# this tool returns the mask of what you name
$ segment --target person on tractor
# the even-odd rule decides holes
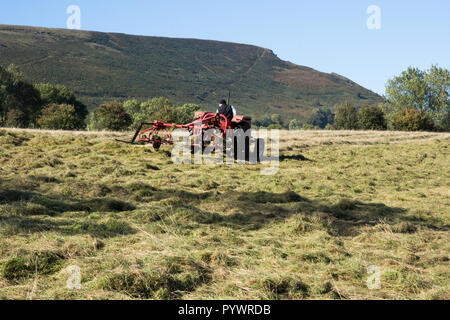
[[[219,103],[219,108],[218,108],[216,113],[224,115],[228,120],[230,122],[232,121],[233,117],[237,115],[237,113],[236,109],[232,106],[228,105],[226,101],[225,100],[221,100]]]

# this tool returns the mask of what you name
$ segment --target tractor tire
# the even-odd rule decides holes
[[[251,154],[252,152],[256,153],[256,162],[259,163],[263,161],[265,148],[265,140],[263,139],[256,139],[255,144],[253,150],[250,149],[251,141],[250,137],[246,137],[245,141],[244,148],[243,150],[238,150],[237,140],[235,137],[234,152],[234,159],[237,160],[243,160],[243,158],[246,162],[250,162]]]
[[[152,140],[158,140],[153,142],[153,147],[155,151],[159,151],[160,148],[162,143],[161,142],[162,138],[158,136],[154,136],[153,135]]]
[[[237,138],[236,136],[234,139],[234,159],[237,160],[244,160],[247,162],[249,161],[250,155],[250,139],[249,137],[245,137],[244,149],[238,149],[238,145]]]
[[[265,140],[263,139],[257,139],[256,143],[255,150],[257,154],[257,163],[263,162],[262,161],[264,156],[265,144]]]
[[[250,163],[251,155],[251,153],[255,153],[255,157],[251,157],[254,159],[256,158],[256,163],[258,163],[262,162],[264,154],[265,143],[265,139],[256,139],[254,142],[255,145],[252,152],[252,150],[250,150],[250,138],[246,137],[245,146],[245,161],[249,163]]]
[[[245,161],[248,162],[250,161],[250,139],[251,138],[247,137],[245,139],[244,154],[245,152]]]

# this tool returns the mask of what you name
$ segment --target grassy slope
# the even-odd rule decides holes
[[[329,106],[348,100],[360,104],[381,102],[381,97],[349,80],[338,75],[323,73],[278,59],[271,50],[249,45],[190,39],[174,39],[58,29],[49,29],[0,25],[0,64],[5,65],[12,63],[18,64],[27,77],[34,82],[62,83],[74,90],[90,106],[113,99],[125,99],[129,97],[144,99],[155,96],[165,96],[177,103],[198,103],[210,111],[216,106],[218,99],[227,95],[230,89],[233,93],[233,102],[241,113],[261,117],[266,114],[279,113],[289,119],[307,117],[318,104]]]
[[[150,148],[117,144],[111,139],[127,135],[111,133],[72,133],[13,130],[0,130],[0,297],[42,299],[128,298],[181,299],[202,298],[282,299],[427,298],[449,299],[449,218],[449,157],[450,135],[432,133],[316,132],[286,132],[282,133],[280,170],[276,176],[260,176],[259,166],[177,166],[172,164],[168,150],[156,153]],[[72,265],[80,266],[82,274],[82,290],[66,290],[67,268]],[[367,290],[367,268],[372,264],[382,268],[381,290]]]

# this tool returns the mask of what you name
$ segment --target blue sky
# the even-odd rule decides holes
[[[205,0],[167,0],[163,1],[147,0],[108,1],[104,0],[15,0],[2,2],[0,6],[0,24],[7,24],[65,28],[68,15],[65,11],[69,5],[78,5],[81,9],[81,29],[142,35],[209,39],[252,44],[272,49],[280,58],[325,72],[337,72],[378,93],[383,94],[386,81],[411,65],[425,69],[436,63],[450,70],[450,0],[409,1],[403,0],[308,0],[280,0],[276,1],[230,0],[221,1]],[[370,15],[365,12],[370,5],[377,5],[381,10],[381,30],[369,30],[365,24]]]

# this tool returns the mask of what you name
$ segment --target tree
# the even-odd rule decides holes
[[[357,108],[348,102],[344,103],[336,106],[335,125],[336,129],[341,130],[358,130],[358,115]]]
[[[133,121],[133,122],[132,126],[136,126],[136,127],[141,123],[135,123],[135,121],[134,121],[138,116],[139,112],[141,112],[141,102],[135,99],[131,99],[133,100],[128,100],[124,102],[123,107],[128,114],[129,114]]]
[[[277,124],[283,126],[282,120],[280,114],[272,114],[271,118],[272,124]]]
[[[306,131],[309,130],[319,130],[321,129],[317,126],[316,126],[309,124],[304,124],[301,129]]]
[[[441,130],[450,131],[450,71],[433,65],[426,75],[425,79],[429,87],[428,101],[431,108],[433,110],[430,116]]]
[[[129,100],[124,103],[124,108],[129,115],[131,116],[132,122],[131,126],[134,128],[139,126],[143,122],[151,122],[156,120],[160,120],[166,122],[171,122],[174,118],[171,110],[174,106],[168,99],[163,97],[153,98],[145,102],[140,103],[136,100]]]
[[[404,131],[431,131],[435,129],[435,124],[433,120],[426,114],[421,114],[417,109],[413,108],[406,108],[397,113],[393,118],[393,126],[395,130]]]
[[[13,79],[23,79],[23,74],[20,70],[18,66],[14,64],[10,64],[6,69],[7,72],[11,75]]]
[[[27,118],[25,114],[20,110],[16,109],[12,109],[10,110],[9,110],[6,116],[6,121],[5,123],[6,127],[19,128],[25,128],[27,125]]]
[[[359,128],[365,130],[387,130],[387,122],[384,113],[382,109],[376,106],[367,106],[362,107],[358,112],[358,120]]]
[[[391,106],[394,115],[402,114],[403,110],[413,108],[418,111],[418,116],[423,119],[427,118],[431,119],[442,129],[449,130],[450,128],[446,127],[449,122],[448,118],[450,113],[450,71],[433,65],[429,70],[424,71],[410,67],[399,76],[389,80],[386,86],[386,95],[388,102]],[[411,111],[406,113],[412,115]],[[414,117],[407,117],[413,120]]]
[[[297,130],[301,129],[302,125],[301,121],[297,119],[294,119],[290,121],[289,126],[289,130]]]
[[[272,119],[266,116],[261,122],[261,126],[263,127],[267,127],[266,128],[270,125],[273,124],[272,120],[270,120]]]
[[[284,129],[282,125],[278,124],[271,124],[266,128],[270,130],[274,129],[278,129],[280,130]]]
[[[260,121],[256,120],[254,121],[254,125],[258,127],[274,129],[282,129],[290,127],[288,126],[290,125],[285,126],[282,119],[280,114],[272,114],[270,117],[266,116]]]
[[[83,128],[85,119],[88,114],[88,110],[86,106],[76,98],[74,92],[70,90],[66,87],[62,85],[40,84],[35,86],[39,91],[41,100],[44,105],[53,104],[63,104],[70,105],[74,106],[76,114],[77,114],[79,121],[76,128],[79,129]]]
[[[17,116],[19,112],[9,112],[12,110],[19,110],[22,115],[23,126],[27,127],[34,125],[37,117],[40,112],[42,105],[39,93],[33,85],[23,80],[21,74],[14,65],[10,65],[7,69],[0,67],[0,121],[2,125],[8,123],[7,114]]]
[[[99,131],[100,129],[97,113],[94,111],[95,112],[90,112],[86,120],[87,124],[86,129],[89,131]]]
[[[334,116],[335,116],[329,108],[323,108],[316,110],[311,116],[307,122],[307,124],[318,127],[323,130],[328,124],[333,124],[334,122]]]
[[[178,123],[182,124],[186,124],[192,121],[196,112],[200,110],[200,106],[195,104],[184,104],[183,106],[179,107],[179,116]]]
[[[132,127],[134,128],[138,126],[143,122],[151,122],[156,120],[171,123],[184,124],[192,122],[194,117],[194,113],[201,108],[195,104],[186,104],[180,107],[179,106],[175,106],[166,98],[160,97],[158,98],[154,98],[142,103],[136,100],[129,100],[124,103],[124,108],[130,115],[132,119]]]
[[[127,130],[132,123],[132,120],[130,116],[125,110],[120,102],[116,101],[100,105],[96,111],[96,116],[98,123],[98,129],[103,130],[120,131]]]
[[[443,118],[439,123],[439,129],[444,131],[449,132],[450,130],[450,110],[447,110],[447,114],[443,113]]]
[[[38,118],[37,123],[41,129],[61,130],[72,130],[79,129],[80,121],[79,115],[74,106],[66,104],[60,104],[52,103],[45,106],[42,111],[41,116]]]

